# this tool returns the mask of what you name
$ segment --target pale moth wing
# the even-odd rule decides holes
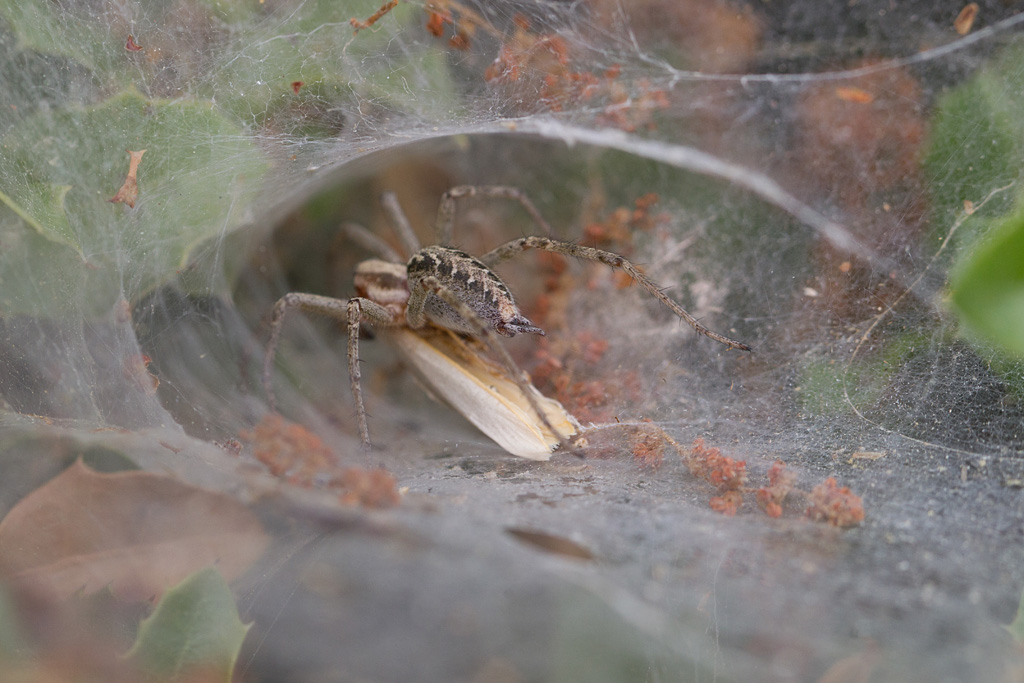
[[[394,328],[381,335],[389,341],[434,397],[448,404],[510,454],[534,460],[547,461],[561,439],[545,427],[533,411],[525,394],[500,366],[486,358],[465,340],[445,330],[416,330]],[[529,384],[535,399],[553,428],[567,439],[582,431],[579,422],[556,400],[546,397]]]

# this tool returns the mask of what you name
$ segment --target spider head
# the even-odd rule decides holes
[[[545,336],[543,329],[533,325],[531,321],[524,316],[517,315],[506,321],[499,321],[495,326],[495,331],[507,337],[512,337],[518,334],[537,334],[541,336]]]

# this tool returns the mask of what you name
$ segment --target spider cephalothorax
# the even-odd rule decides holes
[[[552,426],[550,400],[539,395],[497,340],[497,335],[509,337],[524,333],[541,335],[545,333],[521,313],[507,285],[491,270],[494,265],[532,248],[603,263],[621,269],[699,333],[736,349],[749,350],[747,345],[709,330],[664,293],[629,261],[617,254],[544,236],[530,236],[512,240],[478,258],[444,245],[451,240],[455,199],[475,194],[516,199],[549,235],[550,228],[530,201],[516,188],[460,186],[443,195],[436,225],[440,244],[421,248],[393,194],[386,194],[382,200],[411,257],[405,265],[396,251],[366,229],[353,224],[342,226],[351,238],[387,260],[371,259],[357,265],[354,279],[357,296],[346,301],[312,294],[288,293],[275,304],[271,321],[271,331],[264,363],[263,381],[273,410],[272,368],[283,320],[288,308],[330,316],[348,323],[348,363],[361,440],[368,446],[369,436],[361,390],[358,356],[359,326],[365,322],[373,326],[420,330],[438,328],[481,338],[505,368],[508,380],[518,386],[523,401],[563,447],[568,447],[568,434]],[[440,394],[458,390],[447,386]],[[454,403],[450,394],[443,397]]]

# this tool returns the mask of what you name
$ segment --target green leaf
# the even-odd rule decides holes
[[[0,588],[0,669],[24,658],[32,652],[30,644],[25,635],[16,605],[5,588]]]
[[[341,4],[333,0],[311,0],[281,16],[281,23],[257,23],[237,32],[231,48],[223,51],[206,87],[221,108],[242,120],[253,120],[259,127],[294,136],[327,139],[348,128],[364,107],[371,105],[377,115],[409,113],[437,121],[451,114],[461,100],[453,82],[447,45],[422,30],[405,30],[427,21],[422,8],[410,3],[399,4],[372,27],[356,34],[348,19],[365,20],[381,7],[381,0],[361,0]],[[402,51],[393,49],[397,31],[402,31]],[[293,91],[291,83],[298,81],[305,83],[298,94]]]
[[[1019,67],[1024,55],[1024,41],[1017,40],[1006,48],[970,80],[939,99],[924,165],[930,184],[936,245],[959,226],[949,253],[952,262],[950,280],[952,305],[969,336],[973,338],[981,356],[1011,360],[1024,356],[1024,210],[1019,187],[1024,164],[1024,76]],[[963,216],[966,201],[978,206],[969,216]]]
[[[7,0],[0,3],[0,19],[4,19],[17,39],[17,48],[41,54],[67,57],[90,70],[100,82],[124,83],[138,76],[138,60],[132,59],[125,47],[130,30],[136,31],[135,35],[145,49],[158,26],[166,34],[159,41],[165,66],[167,59],[188,59],[196,44],[184,42],[196,40],[196,34],[202,34],[198,22],[203,21],[218,28],[228,23],[237,29],[265,15],[258,1],[244,2],[233,0],[196,0],[189,11],[183,11],[181,5],[163,0],[137,0],[129,5],[115,6],[99,12],[94,4],[86,2],[54,2],[50,0]],[[188,26],[192,31],[175,30]],[[206,48],[216,48],[215,42]]]
[[[57,318],[76,311],[84,293],[97,300],[113,300],[117,294],[109,278],[101,278],[102,273],[89,269],[80,254],[73,247],[43,237],[41,233],[31,228],[13,212],[0,208],[0,241],[4,245],[0,252],[0,316],[38,313]]]
[[[240,621],[233,596],[228,585],[216,569],[210,568],[194,574],[163,595],[152,615],[141,623],[136,641],[126,657],[142,670],[163,681],[182,681],[200,672],[205,680],[221,680],[230,683],[239,651],[249,627]]]
[[[62,16],[62,10],[70,6],[45,0],[10,0],[0,4],[0,18],[5,19],[17,39],[19,49],[28,49],[44,54],[67,56],[90,69],[109,70],[123,55],[123,46],[127,35],[116,36],[110,31],[113,27],[103,23],[105,17],[115,18],[115,13],[97,12],[86,3],[82,3],[75,17]]]
[[[1024,46],[1017,44],[1007,49],[975,78],[940,98],[932,124],[929,145],[924,161],[924,168],[930,185],[934,222],[942,237],[963,211],[964,200],[979,203],[993,190],[1018,180],[1024,159],[1024,84],[1019,67],[1024,55]],[[1005,214],[1010,208],[1013,198],[1011,193],[1007,198],[999,197],[970,217],[960,231],[961,242],[969,244],[983,226],[984,219]]]
[[[1018,644],[1024,644],[1024,594],[1020,599],[1015,619],[1008,625],[1004,626]]]
[[[992,234],[961,260],[951,279],[952,302],[961,320],[970,330],[1012,354],[1024,356],[1024,211],[1019,211],[1003,221],[994,229]]]
[[[71,186],[67,185],[40,185],[32,188],[29,192],[33,200],[32,211],[27,210],[6,194],[0,191],[0,203],[5,205],[28,225],[42,235],[57,243],[62,243],[80,252],[80,246],[70,229],[64,209],[64,199]]]
[[[251,212],[269,165],[246,131],[228,120],[208,100],[151,100],[130,89],[88,108],[70,106],[39,111],[16,124],[0,141],[0,166],[6,170],[0,213],[0,238],[6,246],[0,260],[0,289],[4,290],[2,314],[63,315],[69,305],[81,305],[92,316],[108,310],[119,297],[123,282],[133,283],[129,295],[137,297],[166,281],[187,264],[194,249],[206,239],[222,235],[254,219]],[[124,181],[129,167],[128,150],[147,150],[138,170],[139,197],[135,209],[109,202]]]
[[[555,584],[550,604],[555,611],[554,627],[550,639],[551,672],[546,680],[561,682],[613,683],[621,681],[656,681],[673,682],[716,680],[726,682],[734,679],[712,673],[696,646],[705,629],[694,619],[674,622],[671,626],[628,619],[602,596],[583,588]],[[670,632],[676,639],[663,639]]]

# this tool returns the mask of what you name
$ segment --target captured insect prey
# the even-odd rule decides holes
[[[443,194],[436,223],[437,245],[421,247],[394,194],[386,193],[382,199],[398,236],[410,256],[407,262],[386,242],[359,225],[349,223],[341,226],[350,239],[381,257],[358,263],[354,277],[356,296],[346,300],[305,293],[287,293],[273,307],[262,378],[271,409],[276,409],[272,382],[275,357],[285,316],[289,308],[331,317],[348,324],[348,366],[360,438],[367,447],[371,441],[362,393],[358,348],[360,325],[365,322],[381,332],[435,397],[447,403],[509,453],[536,460],[547,460],[556,446],[568,452],[579,446],[580,424],[556,401],[540,394],[498,339],[523,334],[546,334],[521,313],[509,289],[491,267],[532,248],[603,263],[623,271],[699,333],[735,349],[749,351],[749,346],[707,329],[621,255],[552,238],[551,229],[526,195],[516,188],[503,186],[458,186]],[[451,247],[456,199],[473,195],[517,200],[546,234],[513,239],[478,258]]]

